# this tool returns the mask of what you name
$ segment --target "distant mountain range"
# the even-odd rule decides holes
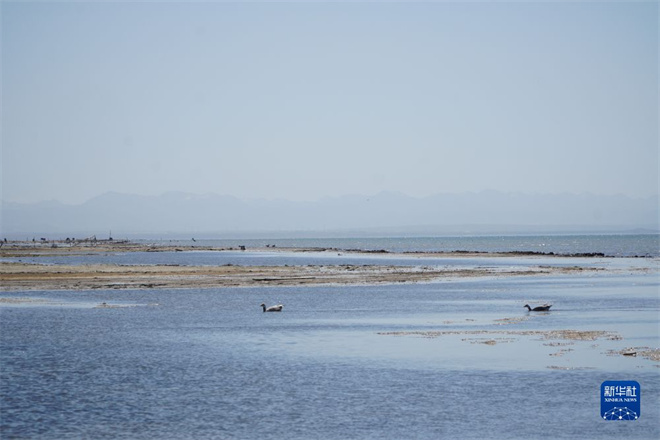
[[[70,205],[54,202],[27,204],[3,202],[0,229],[2,236],[26,237],[51,235],[80,237],[95,234],[105,237],[111,232],[117,237],[163,234],[204,234],[208,236],[225,234],[270,233],[274,234],[301,233],[427,234],[432,233],[536,232],[541,231],[582,232],[647,230],[658,232],[659,206],[658,197],[632,198],[623,195],[605,196],[586,194],[531,194],[485,191],[480,193],[440,194],[422,198],[416,198],[393,192],[384,192],[371,196],[348,196],[321,199],[314,202],[295,202],[283,200],[247,200],[213,194],[201,195],[173,192],[157,196],[145,196],[115,193],[104,194],[79,205]]]

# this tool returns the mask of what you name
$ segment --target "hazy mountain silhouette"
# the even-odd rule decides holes
[[[283,200],[247,200],[213,194],[201,195],[173,192],[157,196],[147,196],[113,193],[104,194],[79,205],[68,205],[53,201],[33,204],[3,203],[1,229],[2,235],[37,234],[105,234],[112,230],[116,236],[145,234],[196,233],[322,231],[345,231],[354,230],[389,233],[413,233],[478,230],[485,227],[513,232],[529,230],[626,230],[641,228],[658,231],[658,197],[634,198],[620,195],[604,196],[585,194],[528,194],[485,191],[480,193],[440,194],[422,198],[416,198],[393,192],[384,192],[371,196],[347,196],[323,199],[313,202],[295,202]]]

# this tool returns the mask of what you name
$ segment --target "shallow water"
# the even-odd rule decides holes
[[[628,347],[660,347],[658,274],[602,274],[575,276],[448,281],[410,285],[279,288],[268,287],[196,290],[77,291],[13,293],[2,296],[39,298],[48,302],[0,306],[1,400],[1,434],[2,438],[258,439],[281,438],[293,439],[510,438],[602,438],[607,436],[654,439],[660,437],[660,364],[642,357],[612,356],[610,352]],[[600,419],[599,385],[606,380],[637,380],[642,388],[642,415],[634,422],[607,422]],[[524,335],[515,332],[568,329],[614,331],[622,340],[573,341]],[[553,302],[551,313],[529,314],[521,305]],[[283,313],[261,313],[260,302],[286,304]],[[462,332],[425,337],[419,332]],[[94,308],[103,301],[114,307]]]
[[[415,236],[407,237],[303,238],[277,239],[268,238],[262,239],[203,239],[197,238],[195,242],[191,240],[170,240],[142,241],[146,243],[173,245],[187,245],[233,247],[244,245],[250,248],[271,245],[279,247],[310,248],[308,247],[347,249],[376,250],[386,250],[392,252],[421,251],[454,251],[459,250],[489,252],[509,252],[513,251],[567,254],[600,252],[608,256],[622,257],[631,256],[643,256],[656,257],[660,256],[660,234],[577,234],[563,235],[559,234],[549,235],[467,235],[420,237]]]

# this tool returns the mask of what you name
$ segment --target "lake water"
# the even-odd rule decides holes
[[[559,254],[592,253],[603,253],[608,256],[624,257],[637,256],[647,256],[656,257],[660,256],[660,234],[619,234],[561,235],[550,235],[445,236],[437,237],[390,237],[350,238],[307,238],[277,239],[266,238],[258,239],[215,239],[177,240],[141,240],[145,243],[162,244],[179,244],[205,246],[235,247],[242,245],[249,247],[264,247],[269,244],[279,247],[292,247],[305,248],[309,247],[372,250],[385,250],[393,252],[426,251],[438,252],[465,251],[496,252],[553,252]]]
[[[660,347],[659,322],[660,307],[658,259],[580,259],[624,270],[597,272],[581,276],[519,277],[438,281],[433,283],[368,286],[270,287],[228,289],[49,291],[2,293],[4,298],[30,298],[33,302],[0,306],[0,437],[40,439],[99,438],[154,439],[341,439],[533,438],[598,439],[609,437],[656,439],[660,437],[660,363],[641,357],[612,355],[625,348]],[[637,380],[641,387],[641,418],[634,422],[605,421],[600,418],[600,384],[606,380]],[[618,336],[590,341],[544,338],[542,331],[567,330],[602,330]],[[179,252],[142,255],[193,264],[201,258],[216,258],[223,253]],[[342,256],[261,256],[238,252],[235,258],[292,258],[305,265],[308,258],[329,258],[341,261]],[[553,302],[553,312],[530,314],[521,305]],[[283,313],[262,313],[259,303],[285,303]],[[489,264],[540,264],[522,258]],[[481,265],[482,259],[458,259],[466,265]],[[114,307],[96,308],[103,301]],[[124,254],[113,258],[138,258]]]

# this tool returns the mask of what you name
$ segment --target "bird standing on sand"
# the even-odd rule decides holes
[[[263,312],[281,312],[283,308],[283,305],[281,304],[272,306],[267,308],[265,304],[263,302],[260,306],[263,308]]]
[[[525,307],[529,310],[527,311],[536,311],[534,312],[543,311],[549,311],[552,306],[552,305],[545,304],[545,305],[532,308],[527,304],[523,307]]]

